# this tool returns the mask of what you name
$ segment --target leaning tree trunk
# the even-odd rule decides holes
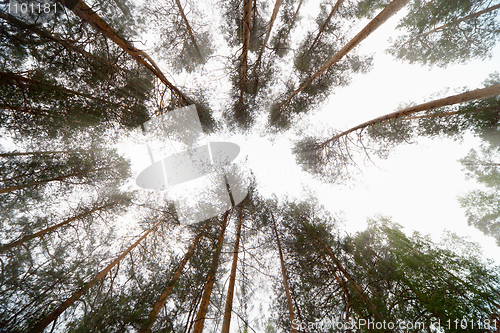
[[[219,259],[222,248],[224,237],[229,211],[226,211],[223,219],[221,231],[216,248],[209,273],[208,272],[207,280],[198,311],[192,333],[200,333],[203,331],[205,318],[207,312],[211,294],[219,262]]]
[[[203,59],[203,57],[198,46],[197,42],[192,29],[181,5],[180,0],[175,0],[177,6],[179,10],[179,12],[184,22],[190,38],[192,42],[196,52],[197,56],[201,62]]]
[[[375,306],[371,301],[363,290],[356,282],[346,270],[338,259],[333,253],[330,247],[322,241],[318,235],[316,235],[316,239],[319,244],[325,249],[327,253],[335,264],[337,268],[343,275],[353,286],[355,290],[358,295],[375,316],[378,321],[383,321],[383,318],[379,314]]]
[[[201,237],[205,231],[207,226],[205,226],[201,232],[195,237],[192,243],[187,252],[184,256],[182,260],[179,264],[175,272],[168,283],[166,287],[158,299],[149,315],[147,320],[141,328],[140,333],[145,333],[150,331],[161,309],[165,303],[177,280],[180,276],[185,266],[192,256],[197,245]]]
[[[282,0],[276,0],[276,1],[270,21],[269,21],[265,37],[260,49],[259,53],[252,72],[252,76],[255,76],[260,65],[263,54],[268,42],[272,28],[276,19],[278,12],[282,2]]]
[[[133,58],[135,59],[149,70],[163,83],[169,88],[171,92],[180,97],[186,104],[193,104],[194,102],[168,80],[153,60],[144,52],[134,47],[131,43],[127,41],[121,36],[87,5],[81,0],[58,0],[64,5],[84,21],[89,23],[96,29],[108,37]]]
[[[0,79],[4,80],[3,85],[5,82],[14,81],[20,85],[37,86],[41,86],[46,87],[51,90],[57,91],[69,95],[73,95],[82,97],[104,104],[109,104],[117,106],[122,106],[130,110],[130,109],[127,105],[118,103],[111,102],[108,100],[103,99],[93,96],[93,95],[80,92],[49,83],[29,78],[19,75],[12,73],[0,71]]]
[[[113,203],[109,203],[104,205],[94,208],[86,212],[77,215],[62,222],[33,234],[25,236],[18,240],[4,245],[0,245],[0,253],[6,252],[12,248],[22,244],[30,240],[35,238],[40,237],[53,231],[57,229],[67,225],[75,221],[90,215],[97,211],[101,211],[109,207],[114,205]]]
[[[300,10],[301,6],[303,2],[303,0],[300,0],[296,10],[293,17],[291,21],[291,23],[292,27],[297,17]]]
[[[331,263],[326,259],[325,255],[322,255],[322,257],[328,267],[334,276],[335,279],[337,283],[342,289],[344,296],[346,300],[346,321],[348,321],[349,313],[351,306],[351,298],[349,290],[346,283],[344,279],[337,274],[337,269],[333,267]],[[366,319],[365,318],[355,307],[355,310],[362,319]]]
[[[352,39],[338,52],[324,64],[321,68],[302,83],[300,87],[295,90],[291,95],[279,103],[279,111],[276,117],[279,118],[284,110],[289,104],[294,96],[295,96],[308,86],[316,79],[324,73],[340,60],[362,41],[368,37],[373,32],[408,3],[411,0],[394,0],[387,6],[372,20]]]
[[[329,14],[329,15],[323,24],[320,28],[315,38],[306,53],[304,54],[303,59],[306,60],[309,55],[313,52],[314,48],[322,35],[334,14],[338,11],[338,9],[343,2],[345,0],[338,0],[334,6]]]
[[[325,148],[329,143],[334,142],[347,135],[357,130],[361,129],[393,119],[410,115],[418,112],[427,111],[437,108],[471,101],[481,99],[483,99],[500,95],[500,83],[486,88],[478,89],[440,99],[406,108],[402,110],[387,114],[383,116],[375,118],[371,120],[358,125],[340,133],[327,140],[322,143],[318,144],[317,149]],[[449,113],[444,115],[450,115]]]
[[[237,228],[236,238],[234,248],[233,259],[228,288],[223,321],[221,333],[229,333],[230,323],[231,319],[233,298],[237,265],[238,258],[240,237],[243,218],[242,208],[240,208],[239,216],[239,220]]]
[[[68,299],[60,305],[42,320],[33,326],[29,331],[31,333],[42,333],[46,327],[60,316],[65,310],[76,302],[82,296],[93,286],[98,282],[104,278],[111,270],[115,266],[129,253],[149,234],[163,221],[160,221],[147,231],[133,244],[117,258],[112,262],[93,279],[76,292]]]
[[[274,216],[271,211],[272,222],[273,220],[273,226],[276,238],[280,259],[282,275],[284,287],[287,300],[290,319],[290,322],[293,323],[295,318],[292,301],[289,288],[287,274],[285,265],[280,241]],[[292,326],[292,332],[295,333],[297,332],[297,329]]]
[[[44,184],[55,181],[62,181],[65,179],[76,176],[81,175],[81,173],[77,172],[79,173],[74,173],[67,175],[60,176],[52,178],[33,182],[26,184],[18,185],[0,189],[0,194],[5,193],[7,193],[23,189],[25,188],[39,185]]]
[[[243,97],[245,89],[247,72],[248,64],[248,54],[250,38],[251,31],[252,17],[252,0],[243,0],[243,18],[242,23],[243,27],[242,44],[241,66],[240,79],[240,94],[238,104],[243,104]]]

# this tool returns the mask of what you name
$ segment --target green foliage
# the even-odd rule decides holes
[[[500,196],[499,198],[500,188],[499,153],[497,145],[488,145],[484,144],[478,152],[472,149],[467,156],[460,160],[466,172],[468,178],[475,179],[478,183],[483,185],[486,189],[480,189],[474,190],[460,197],[459,201],[462,207],[465,208],[469,224],[474,226],[480,230],[486,235],[494,237],[500,247]]]
[[[2,99],[0,103],[0,121],[3,127],[20,134],[48,135],[54,137],[67,134],[82,126],[94,126],[100,123],[106,123],[109,127],[114,123],[119,123],[125,126],[133,127],[149,119],[146,105],[152,86],[152,75],[144,69],[138,69],[135,63],[103,36],[95,35],[92,27],[84,24],[72,16],[63,15],[64,9],[60,9],[51,21],[34,25],[29,25],[5,13],[3,7],[0,22],[0,37],[2,48],[0,68]]]
[[[204,65],[215,50],[212,41],[213,37],[211,33],[207,28],[207,23],[203,17],[203,14],[196,7],[196,5],[190,2],[181,1],[182,11],[179,7],[176,0],[170,0],[168,1],[151,1],[144,5],[141,9],[148,17],[148,21],[154,28],[154,32],[158,34],[158,40],[156,44],[157,53],[170,64],[175,72],[179,73],[184,70],[190,73],[200,69],[200,66]]]
[[[479,0],[471,0],[449,1],[445,0],[429,1],[419,1],[411,2],[408,14],[400,21],[398,28],[405,31],[405,35],[398,37],[388,51],[397,58],[405,60],[411,63],[421,63],[443,67],[453,63],[463,63],[475,58],[484,59],[490,56],[491,52],[499,37],[500,29],[497,18],[498,10],[489,11],[480,15],[473,15],[492,6],[491,1]]]

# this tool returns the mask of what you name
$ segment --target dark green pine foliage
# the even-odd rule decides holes
[[[411,2],[408,13],[399,23],[398,28],[404,31],[404,35],[396,38],[389,52],[398,58],[414,63],[419,63],[444,67],[449,64],[456,63],[463,63],[475,58],[484,59],[491,56],[491,51],[499,38],[500,27],[497,17],[500,4],[494,1],[482,0],[469,0],[449,1],[445,0],[427,1],[419,0]]]
[[[449,233],[440,244],[433,243],[429,238],[416,233],[410,237],[401,232],[401,226],[382,218],[370,221],[368,229],[345,239],[343,247],[351,258],[351,266],[353,278],[366,285],[365,291],[384,319],[397,320],[418,321],[425,322],[427,327],[436,322],[444,323],[448,320],[472,320],[491,321],[493,314],[498,312],[499,287],[498,268],[483,260],[477,260],[480,255],[479,245]],[[462,332],[462,327],[443,327],[445,332]],[[468,331],[481,332],[485,329],[468,327]]]
[[[104,37],[96,33],[92,27],[71,15],[65,15],[61,7],[49,22],[33,24],[24,22],[6,13],[3,6],[0,15],[0,38],[2,50],[0,68],[2,97],[0,122],[4,128],[24,134],[28,133],[49,135],[53,137],[63,134],[69,129],[84,126],[93,126],[103,122],[109,126],[113,123],[134,127],[148,119],[146,105],[152,85],[152,76]],[[130,37],[130,25],[110,8],[127,8],[112,6],[108,3],[100,9],[121,22],[117,30]]]

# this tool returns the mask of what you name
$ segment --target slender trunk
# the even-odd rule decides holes
[[[179,10],[181,16],[186,26],[187,31],[195,49],[197,56],[201,62],[203,58],[195,38],[194,34],[185,14],[181,5],[180,0],[175,0],[177,6]]]
[[[486,13],[499,9],[500,9],[500,4],[499,4],[492,6],[480,11],[469,15],[454,21],[450,22],[426,32],[411,38],[403,44],[400,47],[400,48],[404,46],[413,40],[428,36],[428,35],[433,33],[439,31],[443,30],[450,26],[455,25],[473,18],[475,18]]]
[[[122,104],[111,102],[107,100],[96,97],[90,94],[83,93],[66,88],[46,82],[39,81],[34,79],[27,78],[16,74],[0,71],[0,78],[4,80],[11,80],[24,84],[44,86],[48,87],[53,90],[61,92],[65,94],[72,95],[80,96],[89,99],[105,104],[109,104],[119,106],[123,106]]]
[[[67,178],[69,178],[75,176],[81,175],[81,173],[77,172],[79,173],[74,173],[67,175],[60,176],[48,179],[40,180],[42,181],[37,181],[27,184],[20,185],[3,188],[0,189],[0,194],[4,193],[8,193],[14,191],[20,190],[21,189],[38,185],[51,182],[54,181],[61,181]]]
[[[194,102],[190,99],[167,79],[153,60],[144,52],[134,47],[131,43],[127,41],[117,32],[110,26],[96,13],[87,5],[81,0],[58,0],[64,5],[84,21],[90,24],[97,30],[105,35],[114,42],[134,59],[135,59],[149,70],[175,94],[188,104],[193,104]]]
[[[345,0],[338,0],[334,6],[329,14],[329,15],[321,27],[311,45],[307,51],[303,56],[304,61],[311,53],[312,53],[316,44],[319,40],[334,14],[335,14],[340,6],[343,2]]]
[[[349,314],[349,310],[351,306],[351,297],[346,283],[344,279],[340,277],[337,273],[337,271],[327,259],[326,257],[322,256],[327,266],[333,274],[335,279],[337,282],[341,287],[344,293],[344,295],[346,299],[346,321],[348,321],[347,319]],[[364,319],[365,318],[356,308],[355,310],[362,319]]]
[[[331,58],[315,73],[310,76],[307,80],[302,83],[300,87],[293,92],[288,98],[279,103],[281,109],[278,115],[278,118],[285,107],[289,104],[292,98],[313,82],[317,78],[326,72],[330,68],[339,61],[361,42],[369,36],[373,32],[406,5],[411,0],[394,0],[387,6],[372,20],[350,41],[338,52]]]
[[[436,108],[482,99],[500,95],[500,83],[486,88],[478,89],[440,99],[414,106],[379,117],[358,125],[338,134],[322,143],[318,145],[318,149],[323,148],[330,143],[336,141],[340,138],[360,129],[377,124],[385,122],[389,120],[409,115],[414,113],[431,110]]]
[[[104,278],[111,270],[115,266],[129,253],[150,233],[163,221],[160,221],[147,231],[133,244],[117,258],[112,262],[93,279],[76,292],[73,295],[60,305],[42,320],[33,326],[29,331],[32,333],[42,333],[47,326],[58,318],[60,315],[62,313],[82,296],[93,286],[98,282]]]
[[[17,152],[15,151],[7,153],[0,153],[0,157],[10,157],[21,156],[42,155],[59,154],[72,152],[67,150],[65,151],[46,151],[26,152]]]
[[[178,266],[175,272],[155,304],[147,320],[141,328],[140,333],[145,333],[150,331],[161,309],[165,303],[177,280],[180,276],[185,266],[192,256],[197,245],[201,237],[206,230],[206,226],[194,239],[191,245],[181,261]]]
[[[272,222],[273,220],[273,226],[276,238],[280,258],[282,274],[283,282],[286,296],[287,300],[289,313],[290,317],[290,322],[293,323],[295,318],[292,301],[289,288],[287,274],[285,265],[279,237],[276,224],[273,213],[271,211]],[[292,326],[292,332],[295,333],[297,332],[297,329]]]
[[[242,224],[243,218],[242,208],[240,208],[239,216],[239,220],[237,228],[236,238],[234,248],[233,259],[228,289],[226,301],[223,321],[221,333],[229,333],[230,323],[231,319],[233,298],[237,265],[239,248],[239,244]]]
[[[240,89],[239,104],[243,104],[243,96],[245,89],[248,61],[248,53],[250,38],[251,28],[252,6],[252,0],[243,0],[243,18],[242,22],[243,26],[242,45],[241,67],[240,80]]]
[[[303,0],[300,0],[296,10],[289,24],[288,25],[287,34],[286,36],[282,38],[282,40],[286,40],[289,36],[295,24],[295,21],[298,15],[300,9],[303,2]]]
[[[5,109],[20,112],[27,113],[32,115],[37,116],[49,117],[54,119],[58,119],[65,122],[72,123],[87,125],[94,125],[85,121],[73,120],[69,119],[64,115],[59,114],[55,113],[51,113],[51,111],[45,109],[29,107],[11,106],[13,105],[0,104],[0,109]]]
[[[256,61],[252,72],[252,76],[255,76],[258,68],[259,68],[263,54],[268,42],[272,28],[276,19],[278,12],[282,2],[282,0],[276,0],[276,1],[270,21],[268,25],[265,37],[260,49],[257,60]]]
[[[59,44],[90,59],[92,59],[106,65],[121,71],[128,72],[127,70],[109,62],[108,60],[101,58],[89,52],[74,45],[74,43],[57,37],[53,35],[47,31],[38,27],[23,22],[17,19],[11,15],[0,13],[0,18],[5,20],[14,25],[24,29],[27,29],[37,34],[41,37]]]
[[[296,18],[298,15],[300,9],[303,2],[303,0],[300,0],[296,10],[293,17],[291,21],[291,28],[294,25]]]
[[[192,333],[200,333],[203,331],[205,318],[207,312],[211,294],[219,262],[219,259],[222,248],[224,237],[226,227],[229,213],[227,210],[223,219],[221,231],[216,248],[209,273],[208,272],[207,280],[196,318]]]
[[[374,314],[378,321],[382,321],[383,320],[378,313],[376,308],[374,304],[370,300],[364,292],[363,290],[356,282],[346,270],[328,245],[323,243],[321,239],[316,234],[316,239],[320,245],[324,248],[335,264],[337,268],[347,279],[353,286],[356,292],[361,298],[366,305]]]
[[[68,224],[72,222],[80,219],[84,217],[92,214],[97,211],[100,211],[114,205],[113,203],[109,203],[104,205],[94,208],[89,211],[80,214],[66,220],[60,223],[40,231],[34,234],[29,235],[25,236],[18,240],[4,245],[0,245],[0,253],[5,252],[16,246],[20,245],[32,239],[42,236]]]

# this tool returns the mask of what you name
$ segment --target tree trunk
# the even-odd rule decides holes
[[[358,125],[338,134],[322,143],[318,145],[318,149],[323,148],[330,143],[336,141],[340,138],[360,129],[377,124],[385,122],[389,120],[409,115],[414,113],[431,110],[436,108],[482,99],[500,95],[500,83],[486,88],[478,89],[460,94],[413,106],[379,117]]]
[[[254,68],[252,72],[252,76],[255,76],[258,68],[260,65],[263,54],[268,42],[272,28],[276,19],[278,12],[282,2],[282,0],[276,0],[276,1],[270,21],[268,25],[265,38],[261,46],[258,57],[254,65]]]
[[[279,237],[276,224],[273,213],[271,211],[272,222],[273,220],[273,226],[275,233],[280,258],[282,274],[283,282],[286,296],[287,300],[289,313],[290,317],[290,321],[291,325],[293,323],[295,318],[292,301],[288,284],[287,274],[282,251]],[[292,327],[292,333],[296,333],[298,329]]]
[[[65,150],[67,151],[46,151],[26,152],[16,152],[16,151],[5,153],[0,153],[0,157],[14,157],[18,156],[45,155],[57,154],[68,153],[73,152],[71,151]]]
[[[191,245],[188,250],[179,264],[175,272],[155,304],[147,320],[141,328],[140,333],[145,333],[150,331],[156,319],[158,314],[165,303],[177,280],[180,276],[185,266],[192,256],[197,245],[201,237],[206,230],[207,226],[205,226],[201,232],[195,237]]]
[[[98,282],[104,278],[111,270],[115,266],[129,253],[150,233],[163,221],[160,221],[147,231],[133,244],[117,258],[112,262],[93,279],[76,292],[68,299],[60,305],[42,320],[33,326],[29,332],[32,333],[42,333],[47,326],[59,317],[59,315],[65,311],[69,307],[74,303],[83,295],[93,286]]]
[[[223,218],[222,226],[215,253],[212,262],[210,270],[207,277],[207,280],[204,291],[196,318],[192,333],[200,333],[203,331],[205,318],[207,312],[211,294],[219,262],[219,259],[222,248],[224,237],[229,211],[226,211]]]
[[[340,6],[343,2],[345,0],[338,0],[334,6],[329,14],[329,15],[323,24],[320,28],[317,35],[306,53],[304,54],[303,59],[305,60],[312,52],[313,51],[316,44],[319,40],[334,14],[335,14]]]
[[[80,219],[84,217],[92,214],[97,211],[100,211],[114,205],[113,203],[110,203],[94,208],[89,211],[80,214],[66,220],[60,223],[40,231],[34,234],[29,235],[25,236],[18,240],[4,245],[0,245],[0,253],[5,252],[16,246],[20,245],[32,239],[42,236],[68,224],[72,222]]]
[[[236,238],[234,248],[232,265],[228,289],[226,301],[223,321],[221,333],[229,333],[230,323],[231,319],[233,298],[237,265],[239,248],[239,244],[241,232],[243,217],[242,208],[240,208],[239,216],[239,220],[237,228]]]
[[[292,27],[294,23],[296,19],[296,18],[298,15],[300,9],[303,2],[303,0],[300,0],[296,10],[293,17],[291,21],[291,25]]]
[[[200,62],[204,59],[203,58],[195,38],[194,34],[185,14],[181,5],[180,0],[175,0],[177,6],[179,10],[181,16],[186,26],[186,28],[190,37],[191,41],[192,42]]]
[[[324,73],[346,55],[362,41],[395,14],[411,0],[394,0],[387,6],[372,20],[350,41],[338,52],[323,65],[317,72],[313,74],[297,89],[286,99],[279,103],[280,109],[278,116],[282,113],[284,108],[288,105],[293,97],[299,93],[306,87],[310,85],[313,81]]]
[[[12,80],[18,83],[33,85],[46,86],[53,90],[61,92],[65,94],[79,96],[105,104],[109,104],[117,106],[122,106],[128,109],[128,106],[117,103],[111,102],[107,100],[96,97],[90,94],[83,93],[66,88],[46,82],[39,81],[34,79],[27,78],[16,74],[0,71],[0,78],[3,80]]]
[[[27,113],[36,116],[44,117],[48,117],[59,120],[62,122],[73,123],[77,124],[90,125],[94,125],[90,123],[83,121],[67,119],[65,116],[57,113],[51,113],[51,111],[45,109],[28,107],[12,106],[13,105],[0,104],[0,109],[5,109],[20,112]]]
[[[186,104],[193,104],[194,102],[190,99],[167,79],[153,60],[144,52],[134,47],[131,43],[127,41],[121,36],[96,13],[81,0],[58,0],[64,5],[84,21],[89,23],[97,30],[105,35],[114,42],[133,58],[135,59],[149,70],[175,94],[181,98]]]
[[[40,180],[42,181],[37,181],[27,184],[20,185],[8,187],[9,188],[1,188],[0,190],[0,194],[5,193],[7,193],[25,188],[34,186],[55,181],[61,181],[67,178],[69,178],[75,176],[81,175],[81,173],[72,173],[72,174],[60,176],[48,179]]]
[[[337,269],[335,269],[332,265],[326,258],[326,257],[322,256],[327,266],[333,274],[335,279],[337,282],[341,287],[344,293],[344,295],[346,299],[346,321],[348,321],[347,319],[351,305],[351,297],[345,281],[344,279],[340,277],[337,273]],[[363,319],[365,319],[365,318],[356,308],[355,310],[359,316]]]
[[[248,61],[248,53],[250,38],[251,28],[252,20],[251,22],[252,12],[252,0],[243,0],[243,18],[242,23],[243,27],[242,44],[241,68],[240,79],[240,89],[239,104],[243,104],[243,96],[245,89],[246,77],[247,73]]]

